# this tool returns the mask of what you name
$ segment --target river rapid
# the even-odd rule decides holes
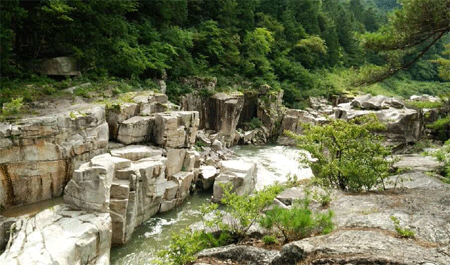
[[[212,195],[210,191],[191,195],[187,202],[175,209],[167,213],[156,215],[135,230],[132,237],[125,245],[111,248],[111,265],[135,265],[148,264],[155,259],[157,252],[167,246],[170,242],[171,235],[184,228],[188,227],[192,224],[201,220],[201,216],[199,209],[202,204],[209,202]],[[299,160],[299,150],[293,147],[275,146],[239,146],[232,148],[238,158],[248,162],[256,162],[258,166],[256,189],[259,190],[265,186],[273,184],[277,181],[281,183],[286,181],[288,175],[297,175],[298,179],[304,179],[312,177],[312,171],[308,168],[303,168]]]

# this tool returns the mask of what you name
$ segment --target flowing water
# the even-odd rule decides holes
[[[172,233],[175,233],[181,229],[188,227],[192,224],[201,220],[201,215],[198,208],[204,203],[208,202],[212,194],[210,193],[193,194],[183,205],[167,213],[157,215],[146,222],[135,230],[132,237],[125,245],[111,248],[111,265],[129,265],[150,264],[155,257],[158,250],[161,250],[169,244]],[[310,169],[301,168],[301,164],[298,160],[299,156],[299,151],[293,147],[271,146],[238,146],[233,149],[239,158],[249,162],[256,162],[258,166],[258,174],[256,187],[258,190],[267,185],[273,184],[275,182],[283,182],[287,180],[287,175],[297,175],[298,179],[310,178],[312,174]]]

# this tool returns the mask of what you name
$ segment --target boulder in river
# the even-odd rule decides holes
[[[239,160],[229,160],[220,162],[220,174],[216,178],[213,189],[213,200],[217,202],[221,200],[223,196],[223,185],[231,185],[231,191],[241,196],[250,194],[255,188],[256,181],[257,171],[256,163],[252,163],[246,162]]]

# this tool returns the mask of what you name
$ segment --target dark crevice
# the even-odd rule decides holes
[[[14,190],[12,180],[7,168],[7,165],[3,164],[4,165],[0,165],[0,172],[2,173],[3,177],[1,180],[5,191],[6,196],[5,206],[8,205],[8,206],[13,205],[14,197],[15,197],[14,192]]]

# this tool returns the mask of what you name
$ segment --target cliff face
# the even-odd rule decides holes
[[[39,201],[62,195],[64,187],[70,179],[73,169],[90,156],[104,152],[108,142],[108,126],[105,120],[105,111],[103,107],[96,106],[85,110],[79,110],[76,115],[72,112],[21,120],[15,124],[0,124],[0,203],[1,207],[7,207]]]
[[[244,105],[244,95],[240,93],[224,94],[226,93],[218,93],[210,97],[206,97],[190,94],[184,97],[181,102],[181,106],[183,110],[192,111],[198,111],[200,119],[200,128],[202,129],[216,131],[224,137],[224,141],[230,144],[233,144],[239,119]]]

